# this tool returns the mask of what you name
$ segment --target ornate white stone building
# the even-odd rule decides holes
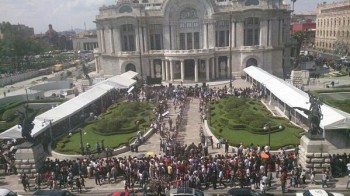
[[[99,50],[96,63],[97,71],[102,75],[116,75],[131,70],[138,72],[143,77],[162,78],[163,81],[185,81],[200,82],[241,77],[244,68],[252,65],[260,67],[275,75],[282,77],[284,68],[288,69],[290,64],[290,49],[289,45],[290,31],[290,7],[281,0],[117,0],[116,5],[100,7],[96,20]]]

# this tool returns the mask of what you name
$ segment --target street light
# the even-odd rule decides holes
[[[207,109],[207,114],[209,121],[209,125],[211,125],[211,110],[209,106]]]
[[[85,154],[84,151],[83,140],[82,135],[83,129],[79,128],[78,131],[79,131],[80,139],[80,144],[81,154],[84,155]],[[72,132],[71,133],[70,131],[69,136],[72,136]],[[84,130],[84,135],[86,135],[86,133]]]
[[[271,149],[271,132],[272,128],[271,130],[271,125],[272,124],[268,123],[264,125],[263,129],[266,131],[268,131],[268,145]],[[277,127],[281,130],[283,128],[282,125],[280,125]]]

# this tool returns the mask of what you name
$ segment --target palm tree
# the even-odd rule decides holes
[[[292,34],[292,38],[295,40],[296,44],[296,51],[294,65],[295,69],[298,66],[300,58],[299,59],[300,55],[300,51],[304,40],[305,40],[306,36],[304,31],[297,31]]]

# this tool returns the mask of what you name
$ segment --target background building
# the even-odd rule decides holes
[[[72,39],[73,43],[73,50],[78,51],[92,51],[97,48],[98,48],[98,43],[96,31],[91,31],[93,32],[82,32],[78,34]]]
[[[162,78],[163,81],[207,81],[244,76],[243,69],[251,65],[260,67],[275,75],[282,77],[288,70],[290,66],[290,49],[289,45],[290,31],[290,7],[281,0],[271,0],[267,1],[249,0],[234,1],[224,0],[134,0],[117,0],[115,5],[101,7],[96,18],[96,22],[100,56],[96,66],[99,73],[106,75],[117,75],[130,70],[136,71],[143,77]]]
[[[315,43],[316,23],[316,14],[312,14],[311,13],[307,14],[299,14],[293,15],[292,20],[291,29],[292,33],[294,33],[299,31],[303,31],[305,34],[305,39],[303,42],[301,50],[305,50],[309,48],[314,48]]]
[[[317,9],[316,34],[316,48],[326,52],[330,52],[342,55],[349,53],[350,39],[350,0],[346,0],[346,1],[328,4],[324,3],[318,5]]]

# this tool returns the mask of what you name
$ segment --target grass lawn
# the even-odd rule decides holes
[[[97,134],[93,131],[90,129],[88,129],[84,132],[87,134],[83,134],[82,139],[83,137],[83,144],[85,149],[87,143],[91,144],[91,149],[93,153],[96,152],[95,145],[99,141],[101,145],[101,140],[104,140],[104,143],[105,147],[110,146],[108,147],[115,148],[127,143],[129,139],[133,138],[137,135],[136,134],[135,132],[124,134],[118,134],[106,136],[101,135]],[[77,133],[76,133],[71,136],[64,136],[56,146],[55,151],[66,154],[81,154],[80,147],[80,136],[79,132]]]
[[[211,125],[213,133],[217,136],[219,136],[229,140],[230,145],[237,146],[242,142],[246,147],[252,143],[255,145],[265,146],[268,142],[268,130],[262,129],[267,122],[271,125],[271,145],[272,149],[277,149],[284,146],[299,144],[300,142],[300,135],[303,131],[303,130],[290,124],[290,123],[287,119],[274,117],[271,114],[259,101],[247,98],[229,97],[231,98],[220,100],[219,103],[211,105]],[[278,129],[281,124],[282,129]]]
[[[92,122],[82,128],[84,132],[82,136],[84,148],[88,142],[91,146],[92,153],[96,152],[95,144],[104,140],[104,147],[118,148],[122,145],[128,144],[130,139],[136,138],[137,132],[137,127],[135,122],[139,120],[139,130],[144,132],[149,130],[150,121],[153,117],[151,111],[154,105],[144,102],[145,103],[133,102],[125,102],[111,105],[106,113],[100,115],[98,120]],[[76,129],[71,136],[67,135],[59,139],[55,146],[55,151],[67,154],[81,154],[80,145],[80,133]]]

